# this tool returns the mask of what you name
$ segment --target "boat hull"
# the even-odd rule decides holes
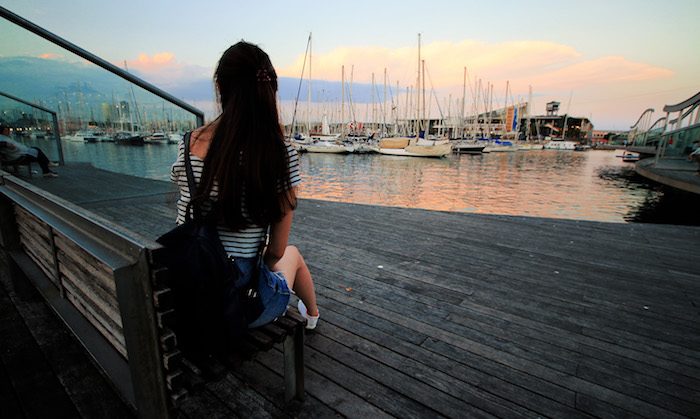
[[[379,149],[403,149],[409,145],[410,139],[402,137],[392,137],[390,138],[384,138],[380,140],[379,145]]]
[[[439,144],[437,145],[426,146],[420,145],[410,145],[404,148],[399,149],[395,148],[379,148],[379,153],[387,155],[405,156],[414,157],[430,157],[441,158],[451,153],[452,146],[449,144]]]

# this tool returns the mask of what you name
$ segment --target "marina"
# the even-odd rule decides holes
[[[508,153],[450,155],[441,159],[422,159],[374,154],[337,154],[301,153],[302,197],[346,202],[464,212],[536,216],[614,222],[645,221],[640,215],[660,201],[669,192],[635,174],[634,163],[624,163],[614,150],[591,150],[584,152],[553,150],[524,150]],[[67,162],[90,162],[101,169],[159,180],[168,180],[170,167],[175,159],[177,146],[173,144],[148,144],[143,147],[127,147],[112,143],[81,144],[64,143],[63,152]],[[693,218],[665,215],[667,223],[694,223]],[[691,212],[692,204],[686,204],[679,213]]]
[[[282,44],[270,30],[265,42],[286,48],[269,55],[287,58],[241,79],[266,92],[271,115],[273,81],[281,131],[298,151],[302,181],[289,242],[299,248],[313,276],[320,312],[318,328],[304,331],[294,295],[286,314],[241,336],[248,357],[225,353],[202,363],[183,354],[173,277],[157,238],[174,227],[178,192],[169,175],[183,135],[215,118],[219,111],[212,99],[208,57],[213,43],[166,39],[177,51],[130,56],[139,32],[137,21],[119,44],[127,57],[98,56],[0,6],[5,43],[0,54],[0,119],[4,133],[36,156],[6,157],[0,169],[0,398],[3,417],[278,418],[320,417],[375,418],[700,418],[700,274],[697,269],[700,244],[700,92],[682,101],[691,87],[671,58],[648,43],[644,52],[597,39],[611,48],[600,56],[552,37],[558,24],[552,19],[537,43],[502,29],[517,42],[438,39],[444,28],[464,28],[446,15],[429,42],[405,48],[406,31],[395,30],[396,39],[388,40],[390,20],[383,20],[381,38],[392,46],[317,46],[312,67],[312,36],[309,32],[305,53],[298,56],[298,25],[286,26]],[[229,30],[246,38],[260,29],[247,25],[246,4],[218,5],[245,18]],[[592,111],[610,127],[647,107],[629,129],[595,130]],[[114,44],[98,38],[108,31],[112,18],[102,20],[92,43],[113,52]],[[351,34],[355,43],[381,26],[370,25]],[[665,45],[677,45],[652,29],[665,27],[660,16],[658,25],[646,28]],[[130,5],[104,5],[104,12],[117,16]],[[160,33],[142,39],[138,46],[148,52]],[[661,116],[644,101],[666,99]],[[157,13],[175,25],[179,18],[163,7]],[[411,32],[410,15],[391,10]],[[676,14],[672,27],[695,28]],[[592,5],[572,15],[590,20]],[[187,59],[188,48],[202,53],[195,63]],[[43,15],[60,17],[60,13],[42,4]],[[3,137],[3,149],[22,150]],[[516,14],[535,19],[513,4]],[[292,9],[283,19],[296,22]],[[61,18],[46,27],[61,28]]]

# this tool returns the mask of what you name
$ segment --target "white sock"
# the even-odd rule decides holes
[[[315,329],[317,323],[320,316],[319,315],[315,316],[312,316],[308,315],[307,309],[305,305],[301,299],[298,302],[298,309],[300,313],[307,321],[306,329]]]

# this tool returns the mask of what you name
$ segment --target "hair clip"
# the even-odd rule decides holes
[[[269,73],[267,69],[262,68],[257,71],[256,77],[258,82],[271,82],[272,80]]]

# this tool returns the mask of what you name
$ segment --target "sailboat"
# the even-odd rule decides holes
[[[443,157],[451,153],[452,147],[448,140],[433,140],[425,139],[427,128],[422,126],[425,118],[421,118],[421,109],[420,100],[418,100],[416,110],[416,120],[418,125],[417,129],[418,133],[414,138],[390,137],[381,139],[379,145],[379,153],[389,155],[394,155],[416,157]],[[420,34],[418,34],[418,69],[417,86],[416,91],[423,94],[423,102],[425,101],[425,89],[419,89],[421,78],[425,84],[425,76],[421,77],[421,70],[424,75],[424,61],[421,61],[420,54]],[[423,103],[423,113],[425,111],[425,107]]]
[[[313,153],[336,153],[336,154],[353,152],[352,146],[347,146],[341,143],[340,138],[340,134],[331,134],[326,114],[324,115],[322,121],[322,127],[321,134],[312,133],[310,136],[311,142],[305,145],[304,144],[305,151]]]

